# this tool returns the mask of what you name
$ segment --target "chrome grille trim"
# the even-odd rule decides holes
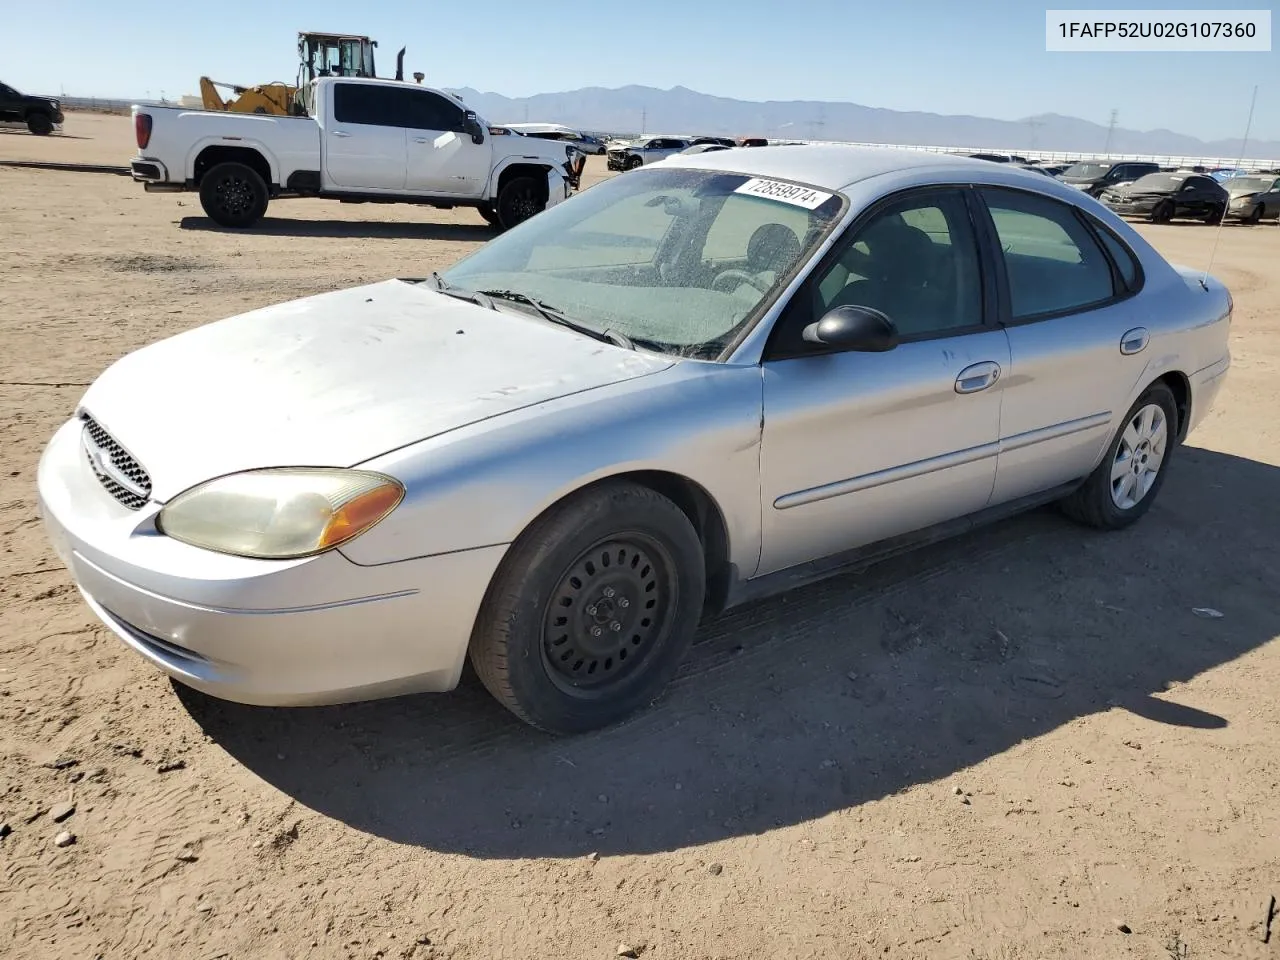
[[[152,489],[151,479],[145,470],[130,453],[87,413],[82,413],[82,448],[89,466],[101,484],[114,499],[130,510],[139,510],[149,501]]]

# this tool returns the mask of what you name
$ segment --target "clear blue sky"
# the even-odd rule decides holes
[[[1106,123],[1113,107],[1123,128],[1166,128],[1206,139],[1238,137],[1243,131],[1252,86],[1260,86],[1252,138],[1280,140],[1280,53],[1153,53],[1077,54],[1044,51],[1045,8],[1124,8],[1143,4],[934,0],[595,0],[580,2],[384,0],[241,4],[135,0],[16,0],[5,14],[6,48],[0,78],[26,92],[126,98],[196,93],[198,75],[241,84],[294,79],[296,32],[303,29],[367,34],[380,41],[379,72],[391,75],[398,47],[407,46],[406,73],[423,70],[430,86],[474,88],[512,96],[633,83],[668,88],[679,84],[706,93],[745,99],[847,100],[875,107],[1015,119],[1050,111]],[[1270,1],[1175,3],[1162,6],[1196,9],[1267,8]]]

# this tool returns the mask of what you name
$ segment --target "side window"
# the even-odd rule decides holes
[[[404,98],[407,116],[405,126],[413,129],[434,130],[457,132],[463,132],[464,111],[456,104],[450,102],[440,95],[428,91],[396,90]]]
[[[976,239],[963,195],[958,191],[932,191],[893,203],[874,214],[871,219],[857,227],[837,259],[816,277],[813,306],[815,318],[840,305],[866,305],[886,313],[903,338],[929,336],[980,325],[983,321],[981,275]]]
[[[1022,320],[1042,315],[1082,310],[1110,299],[1114,294],[1110,266],[1102,250],[1071,206],[1037,195],[998,189],[983,189],[983,193],[1003,252],[1010,291],[1013,320]]]
[[[364,125],[387,126],[404,126],[405,115],[395,89],[368,84],[350,83],[338,83],[333,86],[334,106],[334,115],[337,122]]]
[[[1112,260],[1116,264],[1126,291],[1132,291],[1138,288],[1139,269],[1137,259],[1129,248],[1107,228],[1097,221],[1091,218],[1091,222]]]

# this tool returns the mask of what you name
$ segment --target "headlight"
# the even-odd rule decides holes
[[[405,488],[397,481],[380,473],[336,468],[271,468],[230,475],[201,484],[173,498],[157,516],[157,525],[164,535],[191,545],[226,554],[263,559],[287,559],[323,553],[363,533],[385,518],[402,500]]]

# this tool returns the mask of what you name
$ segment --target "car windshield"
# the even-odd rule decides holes
[[[1104,176],[1112,165],[1095,163],[1077,163],[1070,166],[1063,172],[1062,176],[1072,178],[1095,178]]]
[[[1183,175],[1163,173],[1154,173],[1143,176],[1128,185],[1129,190],[1133,192],[1169,192],[1177,189],[1187,180],[1187,175]]]
[[[1223,185],[1233,192],[1268,192],[1276,181],[1275,177],[1247,177],[1239,176],[1228,179]]]
[[[842,195],[788,182],[703,170],[653,168],[607,180],[543,212],[493,240],[442,274],[445,283],[470,291],[509,291],[534,299],[583,326],[622,335],[642,347],[683,356],[713,359],[772,302],[794,272],[809,259],[841,215],[845,202]]]

